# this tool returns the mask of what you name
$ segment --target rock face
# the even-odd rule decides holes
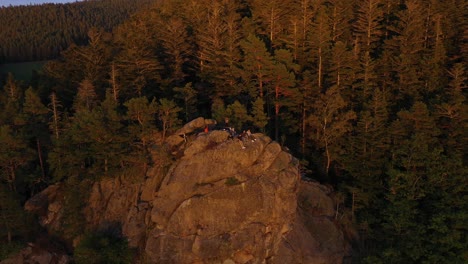
[[[131,246],[140,248],[145,254],[145,260],[152,263],[341,263],[345,252],[345,244],[342,232],[333,224],[334,204],[329,191],[319,184],[300,182],[297,161],[278,144],[262,134],[255,134],[256,141],[245,140],[243,144],[237,139],[228,139],[228,132],[215,130],[210,132],[194,135],[181,142],[178,134],[168,138],[169,149],[176,150],[177,158],[169,169],[156,166],[149,169],[145,179],[139,183],[132,183],[120,178],[104,180],[93,185],[87,208],[84,212],[90,229],[118,223]],[[56,186],[51,186],[39,196],[27,203],[26,208],[40,214],[41,223],[53,229],[60,216]],[[200,127],[210,122],[198,120]]]
[[[152,201],[151,222],[157,226],[148,233],[146,251],[152,260],[158,263],[192,263],[196,261],[211,263],[215,262],[222,263],[230,260],[236,263],[259,263],[275,256],[284,235],[289,231],[295,215],[298,172],[291,156],[281,150],[280,146],[266,137],[258,135],[255,142],[245,143],[245,149],[235,140],[228,140],[226,131],[214,131],[208,134],[198,136],[185,150],[184,155],[175,165],[164,180],[159,191]]]
[[[281,256],[281,263],[310,263],[319,264],[342,263],[347,245],[342,232],[333,221],[335,217],[335,204],[331,197],[331,191],[324,186],[313,182],[301,182],[298,197],[298,207],[297,216],[294,221],[292,230],[284,237],[284,241],[279,249],[278,256]]]

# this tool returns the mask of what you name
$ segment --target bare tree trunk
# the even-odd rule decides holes
[[[44,180],[46,176],[45,175],[45,170],[44,168],[42,155],[40,142],[38,138],[36,138],[37,148],[38,156],[40,163],[42,176],[42,180]]]
[[[305,100],[302,105],[302,132],[301,145],[301,149],[302,155],[304,158],[305,153],[305,149],[306,135],[306,105]]]
[[[111,77],[112,91],[113,97],[116,102],[118,101],[119,91],[119,89],[116,78],[117,74],[115,69],[115,65],[113,64],[112,63]]]
[[[279,137],[279,112],[280,106],[278,101],[279,99],[279,86],[276,86],[275,89],[275,140],[278,141]]]
[[[331,162],[330,152],[329,151],[328,144],[328,140],[325,140],[326,155],[327,157],[326,173],[327,177],[328,176]]]
[[[15,179],[16,178],[14,165],[11,166],[6,169],[9,170],[9,174],[8,183],[10,190],[16,192]]]
[[[319,48],[318,53],[319,57],[318,74],[318,86],[320,91],[322,88],[322,69],[323,71],[322,66],[323,68],[321,48]]]
[[[264,96],[263,87],[263,80],[261,74],[258,74],[257,77],[258,77],[259,87],[259,95],[261,99],[262,97],[262,100]],[[261,65],[257,65],[257,68],[260,69],[261,69]]]
[[[52,110],[53,118],[53,131],[56,139],[60,138],[59,137],[59,130],[58,125],[59,121],[58,104],[57,98],[55,93],[52,93],[50,97],[51,101]]]

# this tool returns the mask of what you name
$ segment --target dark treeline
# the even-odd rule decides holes
[[[148,154],[182,123],[200,115],[221,121],[227,116],[238,131],[247,128],[266,133],[290,149],[300,160],[304,176],[333,185],[337,191],[338,212],[335,221],[347,230],[346,235],[355,241],[353,255],[358,263],[467,263],[467,203],[466,138],[467,116],[466,93],[466,30],[467,2],[462,0],[404,1],[378,0],[256,0],[234,1],[212,0],[182,1],[161,1],[139,13],[111,32],[104,29],[93,29],[88,32],[88,46],[70,46],[59,60],[48,63],[34,86],[27,89],[10,77],[5,81],[0,99],[0,167],[2,171],[2,195],[10,197],[13,193],[27,196],[58,180],[74,186],[106,176],[139,175],[151,164],[167,162],[167,156],[152,160]],[[1,238],[19,237],[8,224],[13,217],[2,220]],[[76,235],[83,231],[78,224],[64,226],[64,233]]]
[[[128,18],[139,9],[147,6],[156,0],[101,0],[99,1],[84,1],[66,4],[52,4],[0,7],[0,62],[18,62],[44,60],[57,58],[59,54],[71,44],[85,44],[87,40],[87,32],[94,26],[108,31]]]

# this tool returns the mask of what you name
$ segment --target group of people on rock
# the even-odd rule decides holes
[[[256,140],[256,139],[251,132],[250,129],[246,130],[243,130],[243,132],[239,134],[238,135],[234,128],[230,127],[227,127],[229,135],[228,139],[237,139],[243,150],[244,149],[246,148],[244,144],[244,143],[247,139],[247,141],[255,142]]]
[[[238,134],[235,129],[235,128],[229,126],[229,119],[225,117],[224,127],[220,127],[222,128],[219,130],[223,130],[229,133],[228,139],[237,140],[240,144],[243,150],[244,149],[246,148],[244,144],[244,143],[247,139],[247,141],[255,142],[256,140],[250,129],[244,130],[243,131],[243,132]],[[204,129],[204,133],[208,133],[210,130],[210,128],[207,124]]]

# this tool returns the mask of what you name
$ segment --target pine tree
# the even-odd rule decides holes
[[[197,91],[192,87],[192,83],[188,83],[183,87],[174,87],[174,92],[178,93],[174,96],[178,99],[180,99],[183,103],[183,110],[185,118],[185,122],[188,122],[196,117],[197,115],[196,102],[197,104]]]
[[[236,71],[236,64],[239,60],[239,49],[241,34],[240,30],[241,26],[240,21],[240,17],[237,11],[240,7],[239,1],[212,1],[209,7],[206,11],[207,20],[206,24],[198,28],[196,37],[198,50],[197,51],[197,57],[199,61],[200,76],[205,82],[213,84],[215,91],[209,97],[220,96],[234,96],[238,95],[240,91],[236,85],[235,77]],[[230,86],[230,90],[225,88]]]
[[[314,103],[313,110],[307,121],[310,130],[309,138],[319,147],[324,149],[326,160],[325,170],[327,175],[328,175],[332,162],[337,158],[336,153],[333,147],[339,144],[343,138],[351,129],[351,124],[350,122],[356,118],[356,114],[352,111],[348,109],[348,105],[342,97],[336,86],[331,88],[324,94],[320,94],[318,100]]]
[[[168,67],[168,77],[171,83],[178,85],[183,81],[187,74],[187,62],[192,54],[191,50],[191,39],[188,34],[187,29],[188,25],[185,24],[182,18],[178,17],[174,14],[170,14],[168,18],[161,13],[160,17],[157,21],[158,39],[162,41],[163,53],[164,53],[165,67]]]
[[[0,148],[0,159],[1,179],[8,184],[11,191],[16,191],[17,179],[19,169],[33,159],[34,154],[28,147],[27,143],[22,136],[14,132],[9,125],[2,125],[0,128],[0,144],[3,148]]]
[[[211,108],[212,118],[216,120],[217,122],[221,122],[225,120],[227,118],[229,118],[227,113],[226,111],[226,107],[224,101],[220,98],[215,98],[212,103]]]
[[[357,20],[353,27],[355,27],[354,31],[356,40],[354,44],[359,53],[359,70],[357,74],[357,84],[354,85],[361,91],[363,100],[367,100],[372,93],[372,90],[376,88],[378,76],[376,74],[376,67],[378,66],[376,62],[376,51],[380,42],[380,39],[382,35],[382,24],[383,14],[381,0],[366,0],[359,2],[357,14]]]
[[[157,112],[157,106],[155,101],[149,102],[146,97],[140,97],[138,98],[134,98],[124,103],[127,109],[126,119],[133,123],[130,127],[131,130],[136,129],[132,135],[139,139],[144,146],[148,145],[147,144],[147,138],[155,127],[154,125],[155,115]]]
[[[60,129],[61,114],[62,114],[61,110],[62,106],[60,102],[57,98],[56,92],[52,92],[50,96],[50,102],[48,106],[49,111],[52,113],[51,120],[49,123],[49,128],[50,130],[53,134],[56,141],[59,137],[61,128]]]
[[[443,26],[444,22],[444,17],[440,14],[432,14],[439,11],[433,10],[433,5],[431,4],[427,7],[428,11],[426,16],[425,31],[425,57],[424,55],[425,62],[423,65],[425,88],[426,89],[422,90],[424,98],[430,99],[434,95],[436,90],[440,90],[447,82],[446,67],[448,60],[445,44],[444,37],[445,34]]]
[[[466,105],[466,96],[462,89],[466,89],[466,82],[467,78],[465,75],[465,69],[461,63],[456,63],[449,72],[449,75],[451,79],[444,93],[445,100],[436,106],[439,126],[443,128],[442,133],[444,141],[444,145],[449,153],[461,154],[467,151],[464,143],[467,139],[466,133],[464,131],[467,125],[468,119],[468,111]]]
[[[168,132],[170,132],[176,128],[181,123],[178,117],[178,113],[183,109],[179,107],[178,107],[173,100],[165,99],[167,98],[163,98],[159,100],[159,103],[157,107],[158,116],[162,126],[162,140],[164,141]]]
[[[270,45],[270,52],[272,48],[281,44],[277,41],[280,39],[280,35],[284,28],[289,16],[292,11],[291,6],[291,1],[273,0],[269,1],[253,0],[251,10],[254,20],[260,27],[258,29],[260,34],[264,35],[269,41]]]
[[[424,47],[424,9],[421,3],[416,0],[408,0],[405,4],[405,8],[401,10],[396,14],[398,21],[395,25],[387,27],[396,35],[387,42],[389,50],[393,51],[392,57],[394,58],[396,73],[398,81],[395,88],[399,93],[417,99],[421,99],[423,83],[420,69],[422,68],[422,58]]]
[[[25,92],[25,101],[23,105],[23,117],[25,122],[24,131],[26,135],[28,140],[35,142],[37,158],[39,162],[40,170],[41,174],[39,179],[34,179],[35,184],[36,183],[46,182],[46,174],[44,153],[43,150],[44,146],[49,139],[49,136],[47,126],[47,115],[49,111],[45,105],[41,101],[41,100],[35,91],[30,86]]]
[[[97,99],[96,89],[92,82],[88,79],[84,79],[84,80],[80,82],[74,104],[74,109],[78,112],[83,110],[87,110],[89,111],[93,109],[98,103],[98,97]]]
[[[133,96],[141,97],[147,91],[143,90],[148,86],[151,81],[160,81],[160,71],[162,68],[158,60],[151,50],[137,46],[130,46],[119,54],[119,55],[116,59],[116,63],[120,72],[122,73],[121,78],[125,87],[131,87],[133,90],[126,90],[122,91],[125,98]],[[152,94],[157,91],[152,91]]]
[[[86,152],[86,142],[85,141],[78,143],[76,139],[71,136],[75,133],[78,135],[82,134],[67,116],[61,123],[60,137],[54,139],[52,148],[49,152],[47,162],[48,162],[50,171],[53,176],[53,182],[61,181],[70,178],[76,177],[86,173],[84,160],[87,154]]]
[[[253,125],[260,130],[260,131],[265,132],[265,128],[268,123],[268,118],[266,114],[264,109],[265,105],[265,103],[263,99],[259,97],[253,102],[252,107],[251,113]]]
[[[384,180],[385,166],[389,163],[390,139],[388,131],[389,123],[388,103],[386,100],[386,94],[379,89],[375,89],[367,108],[359,113],[356,120],[356,124],[350,136],[346,138],[346,143],[344,147],[345,152],[342,156],[343,169],[350,175],[351,179],[349,182],[345,182],[351,198],[351,212],[353,217],[357,215],[356,220],[358,224],[365,228],[362,232],[371,232],[378,218],[374,215],[380,210],[381,200],[380,195],[385,189]],[[363,236],[368,237],[368,233]]]
[[[88,80],[96,86],[96,93],[100,96],[104,96],[105,90],[101,89],[105,83],[107,70],[112,52],[110,41],[110,35],[100,30],[94,28],[89,30],[88,35],[89,40],[88,45],[84,46],[71,45],[67,50],[63,52],[63,59],[59,61],[53,61],[48,63],[45,67],[45,73],[54,79],[54,83],[60,90],[56,91],[64,94],[64,98],[73,98],[76,90],[74,87],[84,79]]]
[[[128,127],[131,149],[131,153],[125,158],[131,163],[141,165],[145,172],[149,163],[148,150],[149,145],[155,138],[156,131],[155,120],[158,110],[158,106],[155,100],[149,102],[146,97],[141,97],[137,98],[133,98],[123,104],[127,109],[125,120],[129,123]]]
[[[147,94],[154,95],[162,91],[144,90],[152,84],[160,82],[161,78],[162,67],[156,53],[156,44],[152,27],[151,22],[140,18],[136,17],[118,29],[115,38],[116,45],[121,47],[114,61],[117,68],[120,74],[120,81],[122,85],[121,93],[123,98],[136,97],[140,97]]]
[[[113,97],[116,102],[119,100],[120,90],[121,88],[118,80],[118,76],[119,74],[116,68],[115,63],[112,63],[111,68],[109,83],[111,86],[112,93]]]
[[[226,25],[226,29],[225,50],[224,54],[227,67],[225,71],[224,84],[226,85],[233,86],[236,82],[236,66],[239,62],[241,57],[240,52],[240,40],[244,37],[244,33],[242,30],[242,18],[238,11],[245,7],[243,6],[242,2],[238,3],[234,1],[227,1],[225,8],[225,13],[223,17],[223,20]],[[229,93],[235,95],[235,93]]]
[[[0,238],[2,241],[2,245],[9,244],[19,237],[24,236],[26,232],[30,229],[30,224],[26,215],[15,193],[8,188],[2,183],[0,183]]]
[[[227,106],[226,111],[226,113],[229,118],[229,122],[231,126],[238,130],[242,129],[247,125],[251,118],[248,114],[246,107],[236,100],[235,102]]]
[[[241,42],[241,48],[244,54],[243,62],[241,60],[239,70],[245,90],[249,93],[251,97],[259,97],[263,98],[266,91],[265,85],[271,81],[271,70],[273,67],[273,61],[272,57],[266,49],[264,42],[254,35],[249,35],[245,40]]]
[[[272,82],[271,80],[272,91],[268,93],[274,98],[270,101],[274,102],[274,130],[275,140],[279,140],[280,121],[284,127],[296,127],[295,122],[296,118],[290,114],[299,112],[297,105],[301,100],[298,89],[294,87],[296,83],[295,74],[299,69],[299,66],[293,62],[292,54],[286,50],[281,49],[275,51],[274,59],[275,63],[272,70]]]
[[[115,101],[110,90],[108,89],[106,99],[101,104],[92,111],[88,125],[88,127],[82,131],[86,136],[92,140],[90,147],[91,152],[93,156],[93,163],[91,167],[88,171],[98,177],[102,173],[106,176],[112,175],[121,168],[121,163],[125,154],[128,152],[127,135],[123,127],[121,114],[117,111],[119,106],[118,102]]]
[[[225,63],[222,53],[225,45],[225,35],[227,28],[222,18],[223,14],[223,7],[220,2],[213,1],[206,11],[207,12],[206,17],[207,17],[206,26],[198,28],[197,41],[199,47],[198,54],[200,73],[206,76],[205,78],[210,79],[223,74],[222,69]]]
[[[327,69],[327,62],[330,55],[331,47],[331,37],[330,18],[327,13],[326,6],[320,6],[312,22],[311,26],[312,28],[310,34],[311,34],[310,38],[311,42],[309,53],[309,60],[308,65],[314,69],[316,73],[315,80],[316,78],[316,85],[320,91],[324,88],[324,82],[325,74],[328,70]]]
[[[288,15],[288,19],[285,19],[284,36],[280,36],[281,40],[292,53],[295,62],[303,66],[305,65],[305,55],[309,49],[310,39],[309,40],[311,27],[310,26],[312,19],[321,1],[305,0],[300,0],[298,1],[293,1],[290,6],[291,10],[290,14]]]
[[[308,119],[310,115],[313,111],[313,106],[315,101],[317,100],[321,93],[320,92],[315,84],[315,80],[310,72],[311,71],[303,71],[301,76],[302,80],[299,84],[299,90],[301,94],[302,100],[300,107],[301,114],[300,121],[300,129],[299,127],[300,135],[300,152],[304,159],[309,149],[310,145],[306,144],[309,140],[310,128]]]
[[[331,35],[332,41],[335,43],[340,41],[345,42],[351,39],[351,34],[352,30],[351,29],[352,25],[351,25],[350,21],[352,21],[353,11],[353,1],[331,0],[329,2],[331,5],[329,9],[329,14],[331,25],[331,31],[332,29]]]
[[[353,92],[351,88],[354,77],[355,62],[353,59],[352,50],[351,52],[344,42],[338,41],[333,47],[331,53],[330,72],[328,76],[328,82],[331,85],[335,85],[343,92],[343,96],[350,99],[353,95],[349,93]]]
[[[15,80],[13,74],[9,73],[7,77],[6,82],[2,90],[0,90],[0,124],[5,124],[11,125],[15,123],[14,119],[15,119],[17,115],[20,111],[23,94],[19,81]]]

